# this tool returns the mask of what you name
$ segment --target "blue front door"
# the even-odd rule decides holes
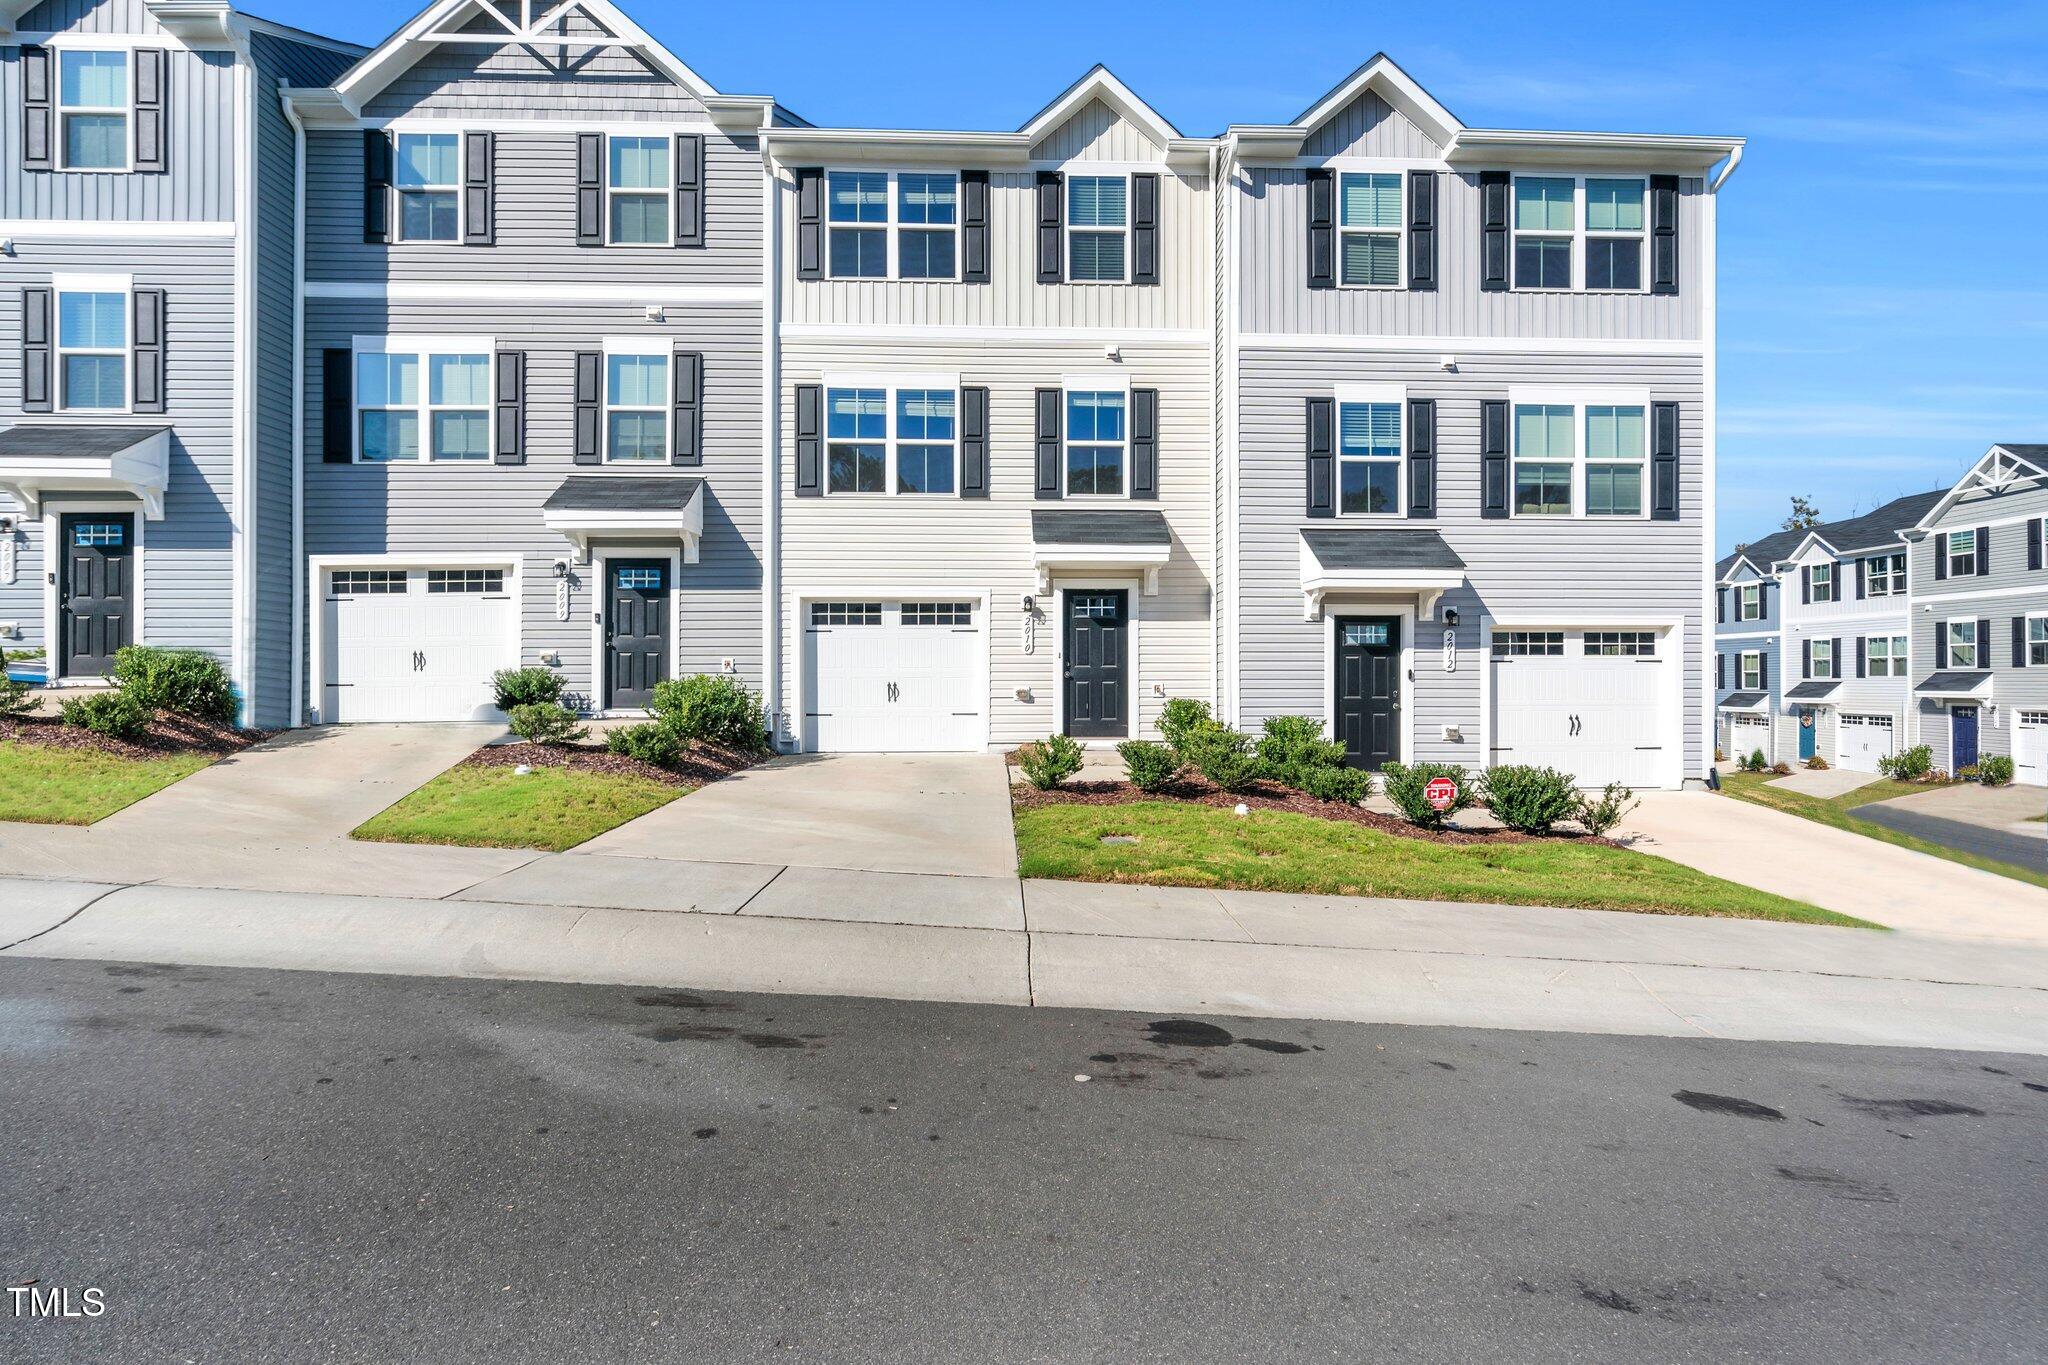
[[[1951,717],[1952,763],[1954,772],[1978,762],[1979,755],[1978,724],[1978,709],[1974,706],[1952,707]]]
[[[1812,759],[1816,753],[1817,727],[1817,712],[1811,709],[1805,709],[1800,712],[1799,721],[1799,755],[1802,760]]]

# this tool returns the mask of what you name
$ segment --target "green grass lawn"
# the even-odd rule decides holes
[[[1145,801],[1113,806],[1060,804],[1018,809],[1015,818],[1022,877],[1432,900],[1546,905],[1873,927],[1858,920],[1712,877],[1664,859],[1585,840],[1453,845],[1387,834],[1357,824],[1278,811],[1257,811],[1244,818],[1216,807],[1165,801]],[[1137,844],[1102,844],[1105,835],[1137,836]]]
[[[8,740],[0,743],[0,821],[88,825],[171,785],[214,762],[218,755],[190,753],[148,758],[126,758],[95,750],[67,748]]]
[[[354,830],[352,837],[371,841],[540,849],[559,853],[678,798],[688,789],[633,776],[594,773],[563,768],[539,768],[518,777],[511,768],[464,765],[446,771]]]
[[[1857,817],[1853,814],[1859,806],[1928,790],[1926,786],[1881,779],[1837,797],[1822,799],[1769,785],[1774,780],[1769,774],[1734,772],[1722,774],[1722,790],[1727,795],[1887,843],[2048,888],[2048,873],[1955,850]]]

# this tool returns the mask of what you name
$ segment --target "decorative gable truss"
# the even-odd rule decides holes
[[[1993,446],[1920,520],[1915,529],[1924,532],[1937,526],[1950,511],[1963,501],[2000,496],[2030,489],[2048,487],[2048,446],[2002,444]]]

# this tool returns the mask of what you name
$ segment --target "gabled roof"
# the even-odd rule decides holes
[[[1836,557],[1890,546],[1905,532],[1914,528],[1932,505],[1943,497],[1943,490],[1932,490],[1897,498],[1862,516],[1823,523],[1811,529],[1775,532],[1722,559],[1717,566],[1717,578],[1725,581],[1738,562],[1748,562],[1753,569],[1768,576],[1776,564],[1799,558],[1815,543]]]
[[[1054,131],[1093,100],[1100,99],[1137,126],[1162,148],[1182,136],[1178,129],[1143,100],[1103,64],[1098,63],[1021,126],[1018,131],[1035,143]]]
[[[1806,533],[1802,531],[1778,531],[1751,543],[1720,562],[1719,577],[1725,579],[1738,562],[1746,562],[1760,574],[1769,577],[1776,563],[1787,556]]]
[[[1980,488],[1993,493],[2005,491],[2018,484],[2032,480],[2048,481],[2048,445],[2032,443],[2000,443],[1992,446],[1968,472],[1921,516],[1914,529],[1925,529],[1931,526],[1965,493]]]
[[[168,33],[186,43],[242,47],[250,32],[260,32],[352,56],[359,56],[366,50],[359,45],[271,21],[234,8],[227,0],[142,0],[147,13]],[[11,37],[20,19],[39,4],[42,0],[0,0],[0,39]]]

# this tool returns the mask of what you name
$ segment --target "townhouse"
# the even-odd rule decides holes
[[[0,186],[0,332],[12,338],[0,390],[0,648],[45,648],[54,680],[97,682],[121,645],[144,641],[212,650],[227,663],[255,725],[289,724],[295,713],[291,692],[293,467],[290,441],[295,147],[277,91],[279,83],[330,80],[353,64],[362,49],[283,27],[205,0],[0,0],[0,103],[9,126]]]
[[[1761,752],[1768,762],[1777,762],[1776,718],[1780,707],[1784,674],[1781,657],[1783,592],[1776,568],[1778,558],[1796,543],[1801,532],[1779,532],[1739,549],[1716,564],[1715,748],[1734,762]]]

